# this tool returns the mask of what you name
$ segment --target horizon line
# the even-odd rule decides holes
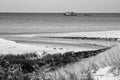
[[[120,12],[81,12],[69,11],[65,11],[68,12],[74,12],[80,14],[86,14],[84,13],[93,14],[100,14],[98,13],[105,14],[120,14]],[[54,13],[52,14],[56,13],[54,14],[59,13],[66,13],[64,12],[0,12],[1,13],[44,13],[42,14],[47,13],[49,14]]]

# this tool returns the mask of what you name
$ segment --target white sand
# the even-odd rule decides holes
[[[23,44],[14,42],[15,41],[11,41],[0,38],[0,54],[21,54],[35,52],[40,55],[42,55],[43,51],[44,52],[52,54],[57,53],[62,53],[70,51],[83,51],[90,50],[92,49],[81,48],[77,47],[79,48],[69,47],[71,48],[67,47],[61,47],[63,48],[57,47],[53,47],[55,46],[51,47],[53,46],[49,47],[45,45],[42,45],[42,44],[38,46],[36,45]]]
[[[90,50],[92,49],[83,48],[79,47],[81,48],[77,47],[79,48],[74,47],[70,47],[60,46],[62,47],[50,46],[49,47],[47,46],[42,44],[38,45],[32,45],[24,44],[16,43],[13,41],[6,40],[1,38],[0,41],[0,50],[1,54],[4,53],[2,54],[14,53],[12,54],[16,54],[20,53],[19,54],[23,53],[36,52],[41,55],[42,55],[43,52],[45,51],[45,52],[53,54],[54,53],[62,53],[70,51],[83,51]],[[23,35],[14,35],[12,36],[16,36],[19,37],[17,36],[28,37],[42,37],[40,36],[47,37],[109,37],[116,38],[120,38],[120,31],[99,31],[95,32],[80,32],[64,33],[58,33],[42,34],[31,34],[25,35],[27,34]]]
[[[37,36],[42,37],[99,37],[104,38],[108,37],[115,38],[120,38],[120,31],[119,30],[117,31],[101,31],[87,32],[78,32],[64,33],[56,33],[42,34],[31,34],[17,35],[13,35],[15,36],[28,37],[39,37]]]
[[[74,47],[70,47],[60,46],[62,47],[49,46],[49,47],[45,45],[41,44],[39,46],[37,45],[32,45],[24,44],[16,43],[12,41],[1,39],[0,40],[0,52],[6,54],[11,53],[16,54],[20,53],[18,54],[32,52],[36,52],[41,55],[42,55],[43,52],[45,51],[45,52],[53,54],[54,53],[62,53],[70,51],[83,51],[90,50],[92,49],[83,48],[79,47],[81,48],[77,47],[79,48]],[[80,32],[64,33],[57,33],[41,34],[31,34],[17,35],[13,35],[11,36],[24,37],[106,37],[104,38],[109,37],[116,38],[120,38],[120,31],[98,31],[94,32]],[[60,41],[59,42],[60,44]]]

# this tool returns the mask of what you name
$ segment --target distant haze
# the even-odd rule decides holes
[[[71,11],[83,13],[89,12],[88,13],[92,12],[99,13],[120,13],[120,0],[0,0],[0,12],[62,12]]]

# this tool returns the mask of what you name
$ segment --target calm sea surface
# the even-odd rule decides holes
[[[1,35],[6,34],[16,34],[33,33],[41,33],[58,32],[76,32],[88,31],[111,30],[120,30],[120,14],[108,14],[110,13],[104,14],[93,14],[87,15],[83,14],[79,14],[76,16],[64,16],[63,14],[57,13],[0,13],[0,33]]]

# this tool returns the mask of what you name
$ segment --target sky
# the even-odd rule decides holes
[[[47,12],[61,12],[72,11],[82,13],[92,12],[95,13],[120,13],[120,0],[0,0],[0,12],[44,12],[42,13]]]

